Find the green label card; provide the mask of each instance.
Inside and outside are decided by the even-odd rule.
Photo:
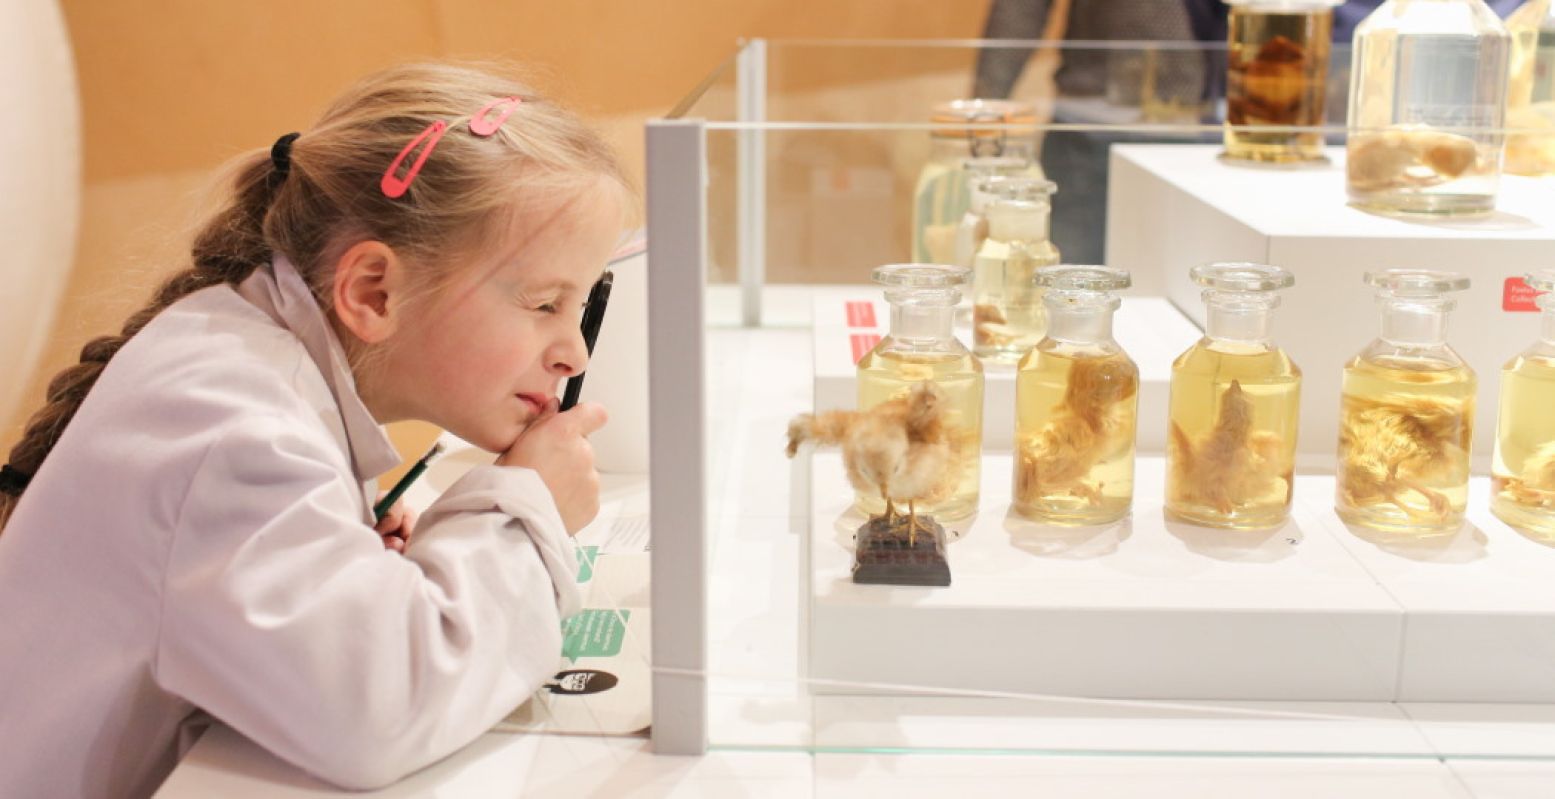
[[[620,653],[624,638],[626,623],[630,616],[630,610],[585,609],[565,622],[563,626],[563,656],[575,663],[579,657],[610,657]]]
[[[598,546],[583,546],[578,549],[579,572],[577,578],[577,583],[585,583],[592,579],[593,571],[599,548]]]

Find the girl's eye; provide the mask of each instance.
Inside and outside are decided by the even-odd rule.
[[[557,306],[553,303],[548,303],[541,305],[537,308],[540,312],[548,314],[553,314],[557,312]]]

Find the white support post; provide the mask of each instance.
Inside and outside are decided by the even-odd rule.
[[[706,141],[702,120],[651,120],[646,129],[649,337],[650,479],[652,654],[652,740],[656,753],[701,755],[707,748],[707,570],[704,375],[704,294],[706,283]]]
[[[738,269],[741,287],[742,321],[746,327],[760,327],[762,316],[762,289],[765,282],[766,176],[765,130],[740,130],[737,139],[737,245]],[[765,39],[752,39],[745,42],[737,57],[736,85],[737,93],[737,119],[744,123],[766,122],[766,82],[767,52]]]

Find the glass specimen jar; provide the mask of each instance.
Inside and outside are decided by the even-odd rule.
[[[1462,214],[1492,211],[1500,175],[1507,92],[1507,69],[1510,39],[1503,24],[1481,0],[1387,0],[1357,27],[1354,38],[1346,156],[1348,194],[1354,206],[1386,213]]]
[[[915,262],[949,264],[954,262],[954,241],[957,226],[969,206],[968,171],[964,168],[968,160],[995,157],[1017,159],[1028,176],[1041,177],[1041,169],[1034,159],[1035,137],[1035,106],[1029,102],[972,99],[952,101],[935,106],[931,119],[936,128],[932,129],[929,158],[920,171],[914,191],[912,234],[912,257]],[[1004,125],[998,128],[972,128],[968,125]]]
[[[952,317],[970,270],[944,265],[900,264],[876,267],[872,272],[873,281],[885,287],[885,296],[891,307],[890,332],[857,363],[858,409],[863,411],[907,396],[915,384],[931,380],[943,394],[943,405],[933,409],[936,441],[948,442],[948,462],[938,464],[916,484],[893,488],[893,502],[905,506],[911,495],[917,498],[915,513],[933,515],[941,523],[969,518],[976,511],[979,493],[984,377],[981,362],[952,335]],[[886,511],[881,491],[859,491],[855,502],[860,511],[873,517]],[[911,457],[911,441],[904,454],[885,453],[885,457]],[[924,465],[904,462],[902,472],[915,471],[906,467]]]
[[[1382,312],[1381,335],[1345,365],[1342,382],[1335,510],[1344,521],[1377,530],[1426,536],[1456,533],[1462,522],[1468,491],[1470,450],[1476,386],[1476,375],[1445,341],[1446,316],[1456,303],[1443,295],[1469,288],[1469,278],[1455,272],[1397,269],[1365,274],[1365,282],[1376,289]]]
[[[1541,339],[1507,363],[1502,372],[1495,450],[1492,465],[1492,512],[1503,521],[1549,543],[1555,543],[1555,269],[1545,269],[1525,276],[1525,282],[1541,293],[1537,301],[1542,311]]]
[[[997,158],[969,159],[965,162],[969,200],[968,207],[956,229],[953,253],[953,265],[971,268],[977,252],[988,235],[986,208],[992,197],[991,190],[1003,177],[1030,177],[1026,164],[1015,159]]]
[[[1014,363],[1043,337],[1045,322],[1041,287],[1033,280],[1038,269],[1059,264],[1061,254],[1049,238],[1051,198],[1058,188],[1051,181],[1029,178],[1007,178],[982,182],[988,233],[975,255],[973,265],[973,330],[974,350],[980,357]]]
[[[1110,523],[1128,515],[1132,500],[1138,385],[1138,368],[1112,337],[1112,319],[1121,301],[1112,293],[1131,285],[1128,271],[1098,266],[1057,266],[1039,270],[1037,280],[1044,288],[1049,323],[1046,335],[1021,359],[1016,376],[1016,424],[1012,508],[1018,515],[1034,521],[1062,525],[1089,525]]]
[[[1205,336],[1174,361],[1170,392],[1165,511],[1168,518],[1216,528],[1261,529],[1278,526],[1286,520],[1291,502],[1299,412],[1300,370],[1271,339],[1268,330],[1270,314],[1279,304],[1277,291],[1294,285],[1293,275],[1280,267],[1246,263],[1218,263],[1192,267],[1190,278],[1205,289],[1202,294],[1206,307]]]
[[[1329,56],[1334,8],[1341,0],[1230,0],[1228,27],[1228,61],[1226,127],[1224,132],[1225,154],[1229,159],[1282,163],[1325,160],[1322,135],[1319,131],[1256,130],[1261,126],[1318,128],[1324,123]]]
[[[1505,172],[1512,174],[1534,176],[1555,175],[1555,5],[1549,0],[1529,0],[1507,18],[1506,25],[1512,40],[1506,125],[1509,130],[1506,141]]]

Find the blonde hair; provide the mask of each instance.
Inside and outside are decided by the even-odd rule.
[[[413,269],[414,292],[427,293],[452,276],[457,257],[500,237],[513,210],[555,208],[603,182],[618,188],[629,206],[634,193],[628,176],[606,143],[572,114],[486,67],[434,63],[397,66],[369,76],[345,92],[291,145],[289,174],[278,174],[268,145],[237,157],[223,171],[231,192],[193,236],[190,265],[161,284],[146,307],[129,317],[118,334],[96,338],[83,346],[79,363],[57,373],[47,387],[44,405],[29,419],[22,437],[9,454],[9,466],[25,475],[35,474],[113,355],[162,310],[191,293],[217,284],[238,284],[277,253],[287,256],[306,280],[327,312],[332,259],[356,242],[374,239],[388,244]],[[449,126],[403,196],[391,199],[378,188],[386,169],[416,136],[437,120]],[[491,137],[473,136],[465,123],[484,106],[506,96],[524,100]],[[0,492],[0,532],[22,494]]]

